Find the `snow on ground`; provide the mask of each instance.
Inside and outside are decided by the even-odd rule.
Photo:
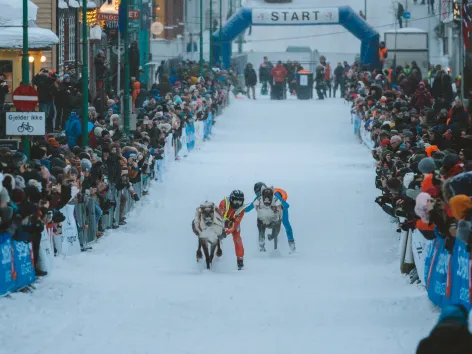
[[[118,230],[99,242],[90,253],[58,260],[57,269],[40,283],[33,294],[14,294],[11,299],[0,299],[0,347],[2,353],[17,354],[100,354],[104,353],[125,354],[163,353],[168,354],[303,354],[312,353],[335,354],[411,354],[421,338],[429,332],[437,315],[420,286],[408,284],[407,279],[400,276],[396,252],[399,235],[393,232],[388,219],[373,201],[376,196],[372,160],[367,150],[354,139],[347,106],[339,99],[323,101],[261,101],[236,100],[218,121],[213,139],[183,161],[173,165],[164,183],[153,187],[151,197],[134,211],[126,228]],[[259,254],[255,213],[250,213],[243,219],[242,232],[246,253],[244,270],[238,272],[231,238],[224,241],[222,258],[211,272],[200,270],[195,263],[196,239],[190,228],[196,206],[206,200],[218,202],[233,189],[242,189],[250,201],[253,197],[253,184],[260,180],[288,190],[291,217],[298,249],[296,254],[290,256],[284,232],[280,253]]]

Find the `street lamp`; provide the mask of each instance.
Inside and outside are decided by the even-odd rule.
[[[35,59],[33,56],[29,56],[28,61],[29,59],[29,63],[33,63]]]
[[[46,62],[46,58],[43,54],[40,59],[41,63],[42,63]]]
[[[204,62],[203,55],[203,0],[200,0],[200,63],[199,68],[200,76],[203,76],[203,60]]]

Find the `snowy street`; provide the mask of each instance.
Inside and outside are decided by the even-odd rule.
[[[375,203],[373,161],[368,150],[357,142],[352,132],[348,107],[340,98],[323,101],[303,101],[235,100],[218,120],[212,140],[180,162],[171,166],[163,184],[154,185],[150,196],[128,217],[128,225],[95,244],[92,252],[56,261],[56,269],[39,284],[33,294],[14,293],[11,299],[0,299],[0,347],[2,353],[15,354],[104,354],[305,354],[311,353],[330,354],[412,354],[419,340],[429,332],[437,316],[423,289],[400,275],[397,257],[398,236],[385,213]],[[213,271],[202,270],[195,262],[197,240],[190,228],[197,206],[206,200],[218,203],[234,189],[242,189],[248,203],[254,199],[253,184],[259,181],[287,190],[297,251],[289,255],[285,230],[280,234],[281,251],[272,253],[272,243],[266,243],[267,253],[259,253],[255,211],[246,215],[242,223],[242,236],[245,248],[245,269],[237,272],[233,241],[230,235],[223,243],[223,257],[216,263]]]

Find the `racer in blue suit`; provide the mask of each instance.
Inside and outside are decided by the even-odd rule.
[[[281,189],[274,189],[274,195],[281,203],[283,207],[282,222],[286,230],[287,239],[291,250],[295,252],[295,243],[293,235],[293,231],[289,219],[289,214],[288,210],[290,206],[287,202],[287,193]],[[254,202],[259,198],[261,194],[261,190],[266,186],[263,182],[259,182],[254,185],[254,191],[256,195],[255,199],[249,204],[244,209],[245,213],[251,212],[254,208]]]

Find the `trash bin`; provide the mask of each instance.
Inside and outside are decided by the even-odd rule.
[[[310,71],[306,70],[302,70],[297,73],[297,87],[296,89],[297,99],[303,100],[312,99],[313,97],[313,73]]]

